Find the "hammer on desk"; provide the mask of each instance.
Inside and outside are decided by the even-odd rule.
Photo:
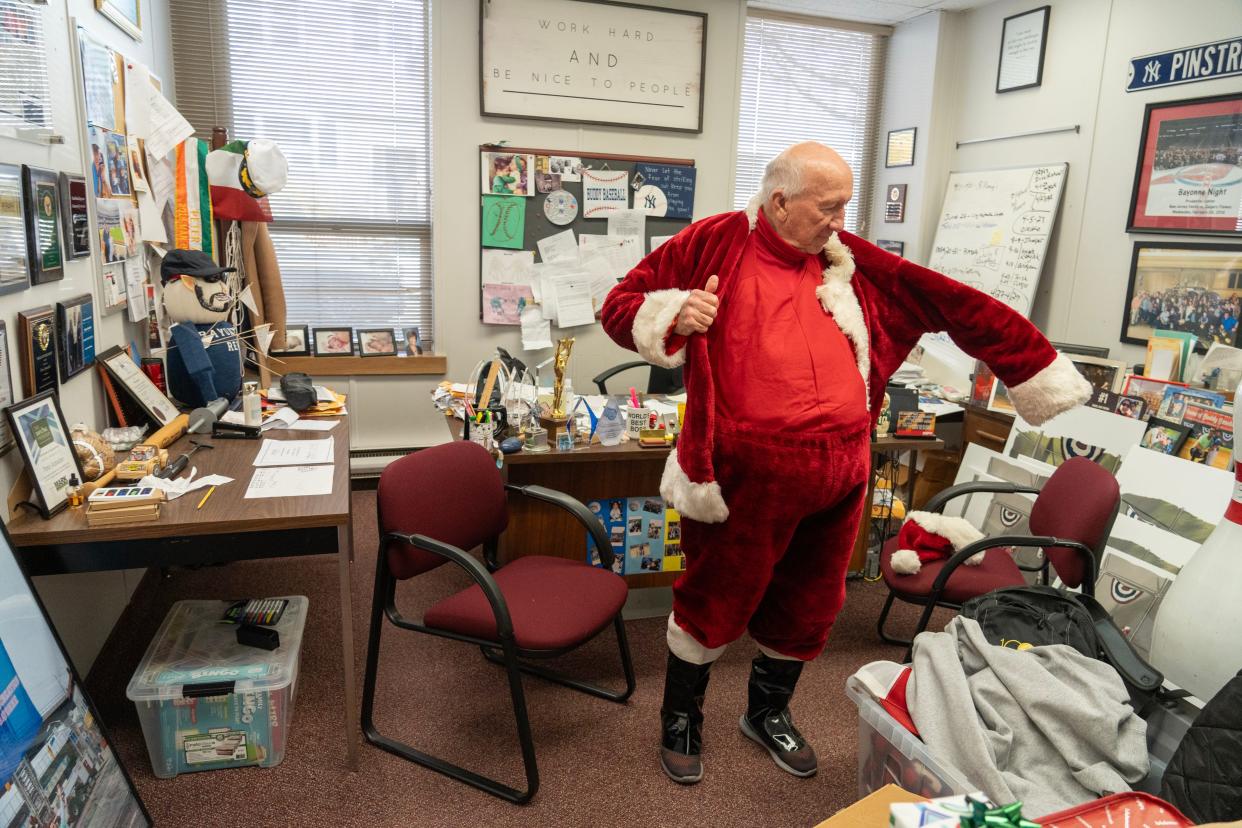
[[[205,449],[210,450],[214,448],[212,445],[191,440],[193,447],[190,451],[182,454],[175,460],[162,470],[155,476],[166,479],[171,479],[177,477],[185,468],[188,464],[190,456],[200,449]]]

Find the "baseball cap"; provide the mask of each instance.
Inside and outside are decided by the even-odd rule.
[[[235,267],[225,267],[217,264],[211,256],[201,251],[181,249],[174,249],[167,252],[161,265],[160,273],[162,284],[183,275],[188,275],[194,277],[206,277],[217,276],[223,273],[236,271]]]

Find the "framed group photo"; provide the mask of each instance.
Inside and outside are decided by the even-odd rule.
[[[1186,100],[1149,103],[1145,110],[1127,226],[1128,232],[1154,232],[1180,234],[1219,234],[1242,238],[1242,93]]]
[[[1196,338],[1196,351],[1203,353],[1215,342],[1233,346],[1238,342],[1239,315],[1242,311],[1242,243],[1135,242],[1130,271],[1121,335],[1122,342],[1145,345],[1157,329],[1193,334]]]

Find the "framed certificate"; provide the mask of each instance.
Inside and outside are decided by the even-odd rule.
[[[7,421],[20,450],[33,487],[35,504],[44,518],[49,518],[67,506],[69,492],[72,487],[71,479],[75,477],[79,484],[85,480],[54,391],[47,391],[9,406],[5,410]]]
[[[0,294],[18,291],[29,287],[28,239],[23,198],[23,186],[21,169],[18,165],[0,164]]]
[[[915,147],[917,127],[910,127],[887,132],[886,153],[885,168],[910,166],[914,164]]]
[[[1043,6],[1003,19],[996,88],[997,94],[1041,86],[1046,42],[1051,6]]]
[[[64,275],[64,251],[61,240],[59,184],[57,173],[36,167],[24,166],[23,171],[31,284],[38,284],[62,279]]]
[[[118,346],[114,346],[97,357],[97,361],[102,365],[108,376],[122,388],[142,409],[149,417],[161,427],[169,424],[178,414],[177,408],[134,361],[127,351]]]

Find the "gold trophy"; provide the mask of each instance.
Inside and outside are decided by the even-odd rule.
[[[555,445],[557,429],[565,427],[569,417],[565,410],[564,391],[564,376],[568,361],[574,342],[574,338],[568,337],[557,340],[555,347],[555,353],[553,367],[554,376],[553,395],[550,410],[539,418],[541,426],[548,431],[548,442]]]

